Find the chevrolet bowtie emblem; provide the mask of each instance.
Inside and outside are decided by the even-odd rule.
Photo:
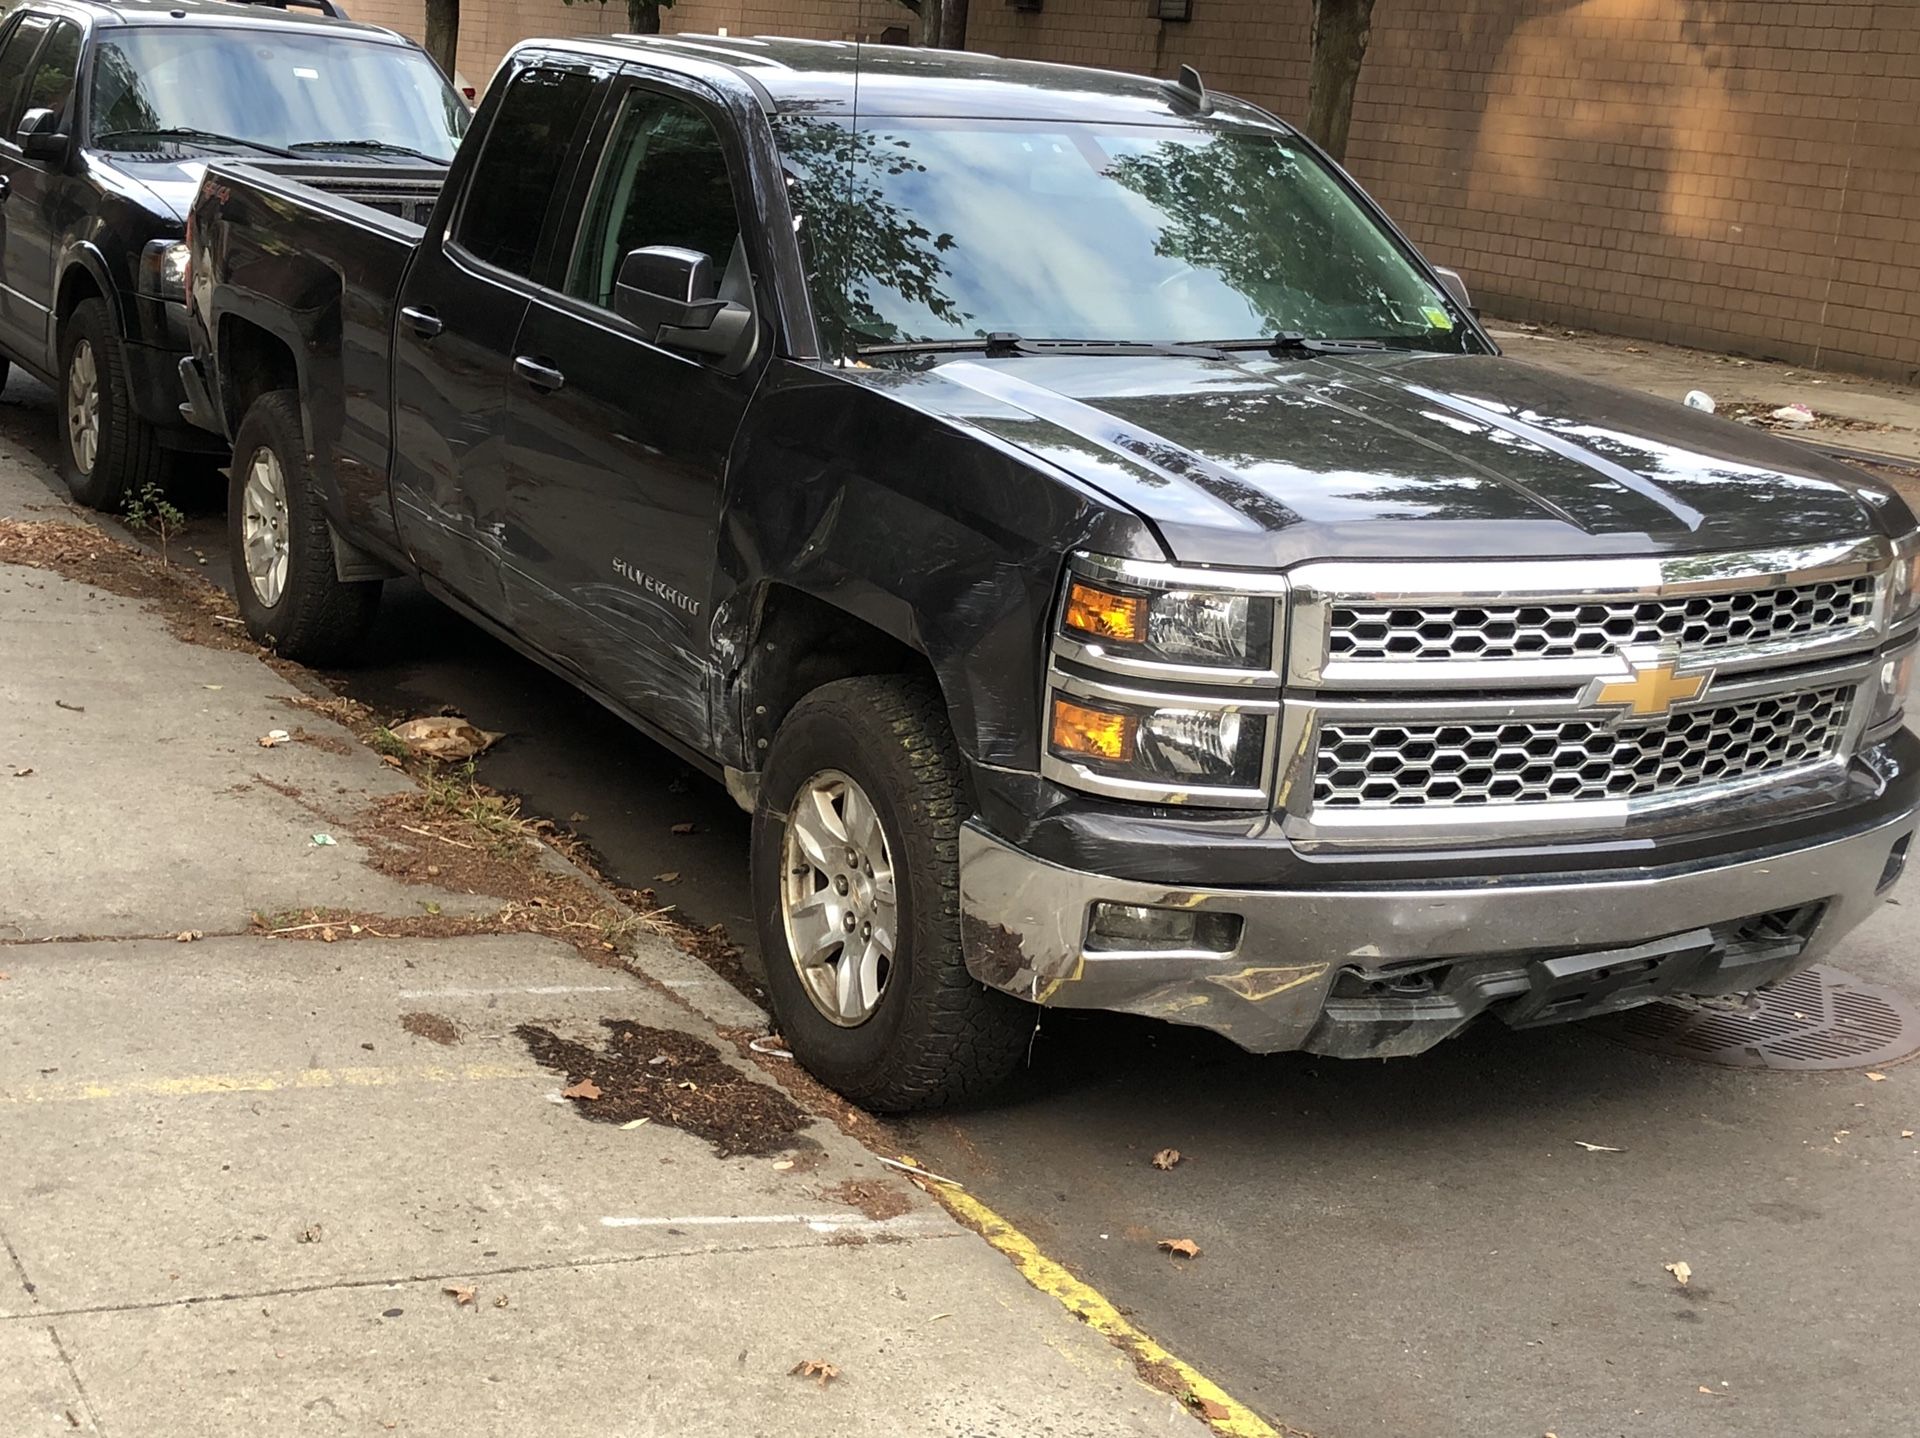
[[[1696,699],[1704,693],[1713,677],[1710,671],[1697,671],[1685,674],[1676,673],[1676,661],[1670,658],[1643,661],[1623,655],[1631,676],[1624,679],[1595,678],[1589,686],[1582,702],[1589,707],[1622,708],[1636,717],[1665,715],[1676,704]]]

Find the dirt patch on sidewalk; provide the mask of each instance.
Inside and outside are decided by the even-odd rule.
[[[779,1090],[756,1081],[729,1065],[712,1045],[683,1032],[646,1026],[624,1019],[604,1019],[607,1039],[602,1047],[561,1037],[545,1027],[523,1024],[514,1030],[536,1062],[567,1079],[569,1099],[582,1118],[620,1126],[644,1118],[710,1141],[719,1157],[765,1155],[787,1150],[812,1119]]]
[[[458,1045],[463,1039],[462,1031],[456,1023],[442,1015],[415,1011],[400,1015],[400,1026],[408,1033],[446,1047]]]

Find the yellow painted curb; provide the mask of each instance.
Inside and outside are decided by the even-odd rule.
[[[960,1189],[929,1183],[924,1186],[960,1220],[1009,1258],[1032,1286],[1045,1293],[1140,1362],[1173,1375],[1185,1390],[1172,1396],[1185,1399],[1190,1411],[1226,1438],[1306,1438],[1295,1430],[1286,1428],[1285,1435],[1131,1323],[1107,1298],[1040,1251],[1033,1241],[979,1201]]]
[[[472,1064],[459,1066],[309,1068],[298,1070],[134,1078],[116,1082],[34,1084],[11,1090],[0,1088],[0,1104],[89,1101],[136,1097],[187,1097],[241,1092],[252,1093],[315,1089],[381,1087],[416,1083],[439,1084],[547,1078],[543,1072],[524,1066]]]

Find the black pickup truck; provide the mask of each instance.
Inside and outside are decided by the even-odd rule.
[[[1564,378],[1500,357],[1451,278],[1431,268],[1341,171],[1279,119],[1202,86],[956,54],[792,41],[684,38],[527,43],[508,58],[423,225],[320,190],[269,162],[216,162],[193,207],[191,320],[201,420],[233,438],[232,541],[250,630],[292,656],[339,659],[365,631],[386,575],[417,574],[438,595],[716,776],[754,813],[751,877],[775,1017],[799,1058],[854,1099],[892,1110],[978,1094],[1020,1064],[1042,1005],[1114,1008],[1214,1029],[1257,1051],[1413,1054],[1486,1013],[1526,1026],[1599,1015],[1662,996],[1746,993],[1814,961],[1871,911],[1902,870],[1915,828],[1920,744],[1901,722],[1920,624],[1915,517],[1890,489],[1808,449],[1669,403]]]
[[[29,0],[0,19],[0,380],[9,359],[57,389],[64,475],[75,498],[96,508],[116,509],[129,494],[164,481],[175,450],[219,448],[204,431],[182,421],[179,362],[186,354],[183,221],[209,157],[246,154],[305,159],[331,184],[348,183],[325,159],[353,156],[365,167],[450,160],[468,116],[463,104],[420,47],[389,31],[349,22],[330,0],[246,4],[225,0]]]

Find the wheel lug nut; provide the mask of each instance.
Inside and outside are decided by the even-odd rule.
[[[838,894],[844,896],[848,894],[849,890],[849,883],[845,875],[840,875],[835,877],[834,882],[834,888]]]
[[[845,915],[843,923],[844,929],[849,933],[853,932],[856,926],[856,917],[850,912]]]
[[[861,936],[863,940],[870,939],[872,934],[871,923],[861,925]]]
[[[847,852],[847,864],[849,868],[858,868],[862,859],[856,850],[850,849]]]

